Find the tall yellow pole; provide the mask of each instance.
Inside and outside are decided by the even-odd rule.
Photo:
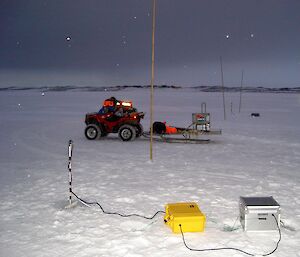
[[[153,158],[153,105],[154,85],[154,70],[155,50],[155,29],[156,9],[156,0],[153,0],[152,20],[152,49],[151,68],[151,84],[150,103],[150,159],[152,162]]]

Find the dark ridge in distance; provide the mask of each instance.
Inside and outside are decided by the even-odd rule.
[[[66,86],[54,86],[48,87],[44,86],[38,87],[6,87],[0,88],[0,91],[27,91],[50,92],[63,92],[67,91],[86,92],[118,91],[122,90],[135,89],[149,89],[151,85],[128,85],[106,86],[84,86],[68,85]],[[223,87],[218,85],[212,86],[194,86],[188,87],[173,85],[154,85],[154,89],[168,89],[185,90],[189,90],[201,92],[222,92],[224,89],[224,92],[241,92],[241,87]],[[300,93],[300,87],[282,87],[278,88],[258,87],[254,87],[246,86],[242,88],[242,93],[243,92],[264,93]]]

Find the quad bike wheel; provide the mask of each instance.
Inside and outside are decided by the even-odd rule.
[[[99,139],[102,135],[103,134],[101,128],[95,124],[90,124],[86,126],[85,131],[85,135],[88,140],[92,140]]]
[[[134,127],[131,125],[126,124],[124,125],[123,125],[119,128],[118,133],[119,136],[121,140],[126,141],[134,140],[136,137],[136,131],[135,127]]]

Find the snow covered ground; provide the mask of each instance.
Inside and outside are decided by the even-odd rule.
[[[221,93],[207,93],[184,90],[159,89],[155,91],[155,120],[166,121],[173,125],[186,126],[191,123],[191,113],[200,111],[201,102],[206,102],[212,119],[212,127],[222,129],[223,135],[210,137],[214,141],[209,144],[169,144],[154,142],[154,162],[149,162],[149,142],[141,139],[125,144],[113,135],[102,141],[89,141],[84,138],[84,113],[98,110],[103,100],[112,95],[118,98],[132,99],[139,110],[147,112],[143,126],[149,128],[149,91],[142,89],[113,92],[48,92],[43,96],[39,91],[0,92],[0,196],[0,256],[39,256],[108,256],[145,257],[171,256],[175,257],[196,256],[246,256],[241,253],[229,250],[210,252],[192,252],[185,248],[180,234],[175,234],[165,225],[161,213],[151,221],[140,218],[126,218],[103,214],[97,206],[90,208],[78,204],[75,208],[65,209],[68,198],[67,146],[69,138],[74,141],[73,166],[74,192],[87,201],[99,201],[107,211],[114,211],[126,214],[135,213],[150,216],[159,210],[163,210],[166,203],[196,201],[207,218],[206,230],[202,233],[186,233],[185,237],[188,245],[195,248],[235,247],[254,254],[265,254],[274,249],[279,236],[277,232],[261,233],[244,233],[236,219],[239,214],[238,205],[239,196],[272,196],[281,204],[284,227],[280,228],[283,236],[278,249],[272,256],[300,256],[300,94],[270,94],[248,93],[243,95],[242,113],[238,113],[239,93],[226,94],[227,120],[223,120],[222,97]],[[260,112],[261,118],[250,118],[251,112]],[[232,101],[233,113],[229,110]]]

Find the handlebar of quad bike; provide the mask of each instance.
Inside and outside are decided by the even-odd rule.
[[[145,114],[144,112],[139,112],[138,115],[140,118],[144,118]]]

